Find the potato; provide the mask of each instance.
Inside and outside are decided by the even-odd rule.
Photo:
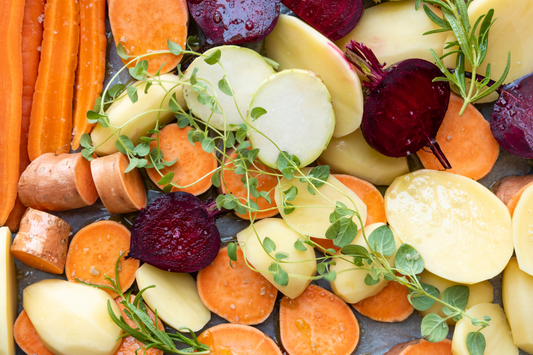
[[[468,303],[465,309],[468,309],[479,303],[492,303],[494,299],[494,289],[492,285],[489,281],[484,281],[479,283],[471,285],[467,285],[470,291]],[[426,270],[420,274],[420,282],[431,285],[437,288],[441,294],[446,289],[453,286],[458,285],[457,283],[444,279],[433,274]],[[422,317],[428,314],[435,313],[444,318],[445,316],[442,310],[443,305],[437,302],[426,311],[418,311]],[[446,322],[450,325],[454,325],[456,322],[451,318]]]
[[[311,281],[305,277],[310,278],[316,274],[316,265],[314,249],[304,243],[307,251],[299,251],[294,248],[294,244],[301,236],[290,228],[287,225],[282,219],[272,218],[266,218],[254,224],[255,231],[251,228],[246,229],[237,234],[237,238],[240,244],[246,258],[254,268],[261,271],[262,275],[285,295],[290,298],[296,298],[304,291]],[[282,263],[281,266],[288,274],[299,275],[304,277],[304,278],[297,278],[290,276],[288,285],[282,286],[276,283],[272,275],[267,271],[273,260],[266,252],[261,245],[259,238],[262,242],[266,237],[270,238],[276,245],[276,251],[269,253],[273,256],[277,253],[282,252],[288,254],[288,257],[282,260],[292,263]]]
[[[119,127],[125,124],[124,128],[120,131],[120,135],[127,135],[134,144],[138,143],[140,137],[145,136],[150,129],[154,129],[159,115],[159,124],[166,124],[174,119],[174,114],[169,111],[158,111],[146,113],[145,112],[158,109],[169,110],[169,103],[171,96],[175,93],[179,104],[186,110],[187,108],[183,95],[182,85],[176,86],[180,80],[178,76],[171,74],[165,74],[160,76],[164,88],[170,92],[165,98],[166,91],[160,86],[155,84],[150,87],[147,94],[145,91],[145,82],[139,82],[133,85],[137,86],[138,101],[133,104],[127,95],[112,104],[106,112],[112,126]],[[114,137],[106,141],[114,133],[111,127],[104,128],[98,123],[91,132],[91,137],[94,147],[103,144],[94,151],[99,156],[112,154],[118,151],[115,145],[116,140]]]
[[[353,264],[341,259],[336,259],[337,264],[330,269],[336,271],[337,275],[336,279],[330,283],[332,291],[346,302],[352,304],[356,303],[364,299],[375,295],[381,291],[389,282],[382,278],[380,283],[371,286],[365,285],[364,280],[369,271],[359,269]],[[363,233],[359,229],[357,236],[351,244],[363,246],[368,249],[368,247],[364,239]],[[384,225],[383,223],[375,223],[364,228],[367,237],[376,229]],[[387,258],[389,264],[394,268],[394,262],[395,254]],[[393,230],[393,234],[395,238],[396,248],[400,246],[401,242]],[[349,271],[343,271],[349,269],[356,269]]]
[[[298,174],[290,182],[283,177],[276,188],[275,197],[276,203],[280,212],[286,223],[300,233],[309,236],[322,239],[326,239],[326,231],[332,225],[328,218],[334,210],[336,202],[342,202],[349,208],[358,210],[362,221],[366,221],[367,213],[367,207],[357,195],[334,177],[331,174],[326,182],[334,186],[326,184],[318,188],[319,193],[311,195],[307,189],[308,183],[303,183],[298,180],[302,176]],[[281,192],[287,190],[293,186],[298,189],[298,193],[295,199],[289,202],[294,206],[304,206],[302,207],[297,207],[289,214],[285,213],[282,202],[282,196]],[[359,229],[361,224],[356,216],[352,217]],[[311,168],[306,168],[301,171],[307,175]],[[305,206],[332,206],[330,207],[316,207],[310,208]]]
[[[275,27],[265,40],[265,49],[268,56],[279,63],[279,69],[303,69],[312,71],[321,77],[331,95],[336,118],[335,129],[333,133],[333,137],[342,137],[354,131],[360,126],[363,112],[363,94],[359,78],[348,62],[343,58],[343,54],[330,40],[298,18],[281,14]]]
[[[505,270],[503,275],[502,292],[503,302],[506,315],[511,327],[514,343],[520,348],[529,353],[533,353],[533,322],[530,321],[533,319],[533,305],[532,301],[533,289],[533,277],[520,269],[516,258],[512,258]]]
[[[379,61],[390,66],[400,61],[412,58],[419,58],[434,62],[430,49],[434,50],[438,56],[442,55],[447,32],[423,36],[423,33],[440,28],[430,20],[421,7],[416,12],[414,1],[402,1],[396,3],[388,2],[366,9],[363,18],[351,33],[336,42],[339,47],[344,51],[345,45],[352,40],[362,43],[374,51]],[[442,17],[442,13],[439,9],[431,7],[436,14]]]
[[[204,305],[199,296],[195,281],[190,274],[167,272],[145,263],[136,271],[136,281],[140,290],[153,285],[157,287],[149,289],[143,294],[144,300],[153,311],[157,313],[161,320],[172,327],[178,330],[182,327],[186,327],[194,331],[199,331],[208,323],[211,318],[211,313]]]
[[[360,129],[344,137],[338,138],[332,138],[327,148],[319,158],[319,164],[330,165],[332,173],[349,174],[367,181],[375,185],[390,185],[396,177],[408,173],[409,169],[406,157],[396,158],[386,157],[369,146]]]
[[[427,170],[420,170],[400,177],[396,178],[385,194],[385,208],[388,221],[403,242],[413,245],[423,258],[427,270],[445,279],[464,284],[474,284],[491,278],[503,271],[513,253],[513,240],[510,214],[508,209],[499,198],[478,182],[462,176],[441,171]]]
[[[14,260],[9,251],[11,246],[12,236],[8,227],[0,227],[0,313],[2,316],[0,322],[0,354],[5,355],[15,355],[15,345],[13,335],[13,326],[16,314],[17,298],[17,285],[15,279],[15,269]]]
[[[112,355],[122,342],[116,339],[122,334],[122,330],[114,323],[108,313],[108,303],[116,315],[120,317],[120,311],[114,300],[103,290],[77,283],[53,279],[49,279],[38,282],[27,287],[23,292],[23,306],[28,315],[45,347],[56,355]]]
[[[512,333],[503,310],[498,304],[484,303],[480,303],[467,310],[467,314],[482,320],[485,315],[491,317],[490,326],[480,332],[485,336],[486,344],[484,355],[519,355],[519,350],[513,342]],[[455,355],[470,355],[466,345],[466,338],[468,333],[479,330],[479,326],[474,326],[469,318],[464,317],[457,322],[453,336],[452,343],[452,353]]]
[[[532,223],[533,211],[533,185],[523,192],[517,204],[512,217],[513,235],[515,251],[520,269],[530,275],[533,275],[533,258],[531,257],[533,254],[533,227]]]

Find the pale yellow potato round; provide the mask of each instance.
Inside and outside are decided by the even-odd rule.
[[[465,286],[469,287],[470,292],[468,302],[466,309],[468,309],[479,303],[492,303],[494,299],[494,288],[489,281],[484,281],[482,282]],[[436,287],[441,295],[444,290],[448,288],[459,284],[442,278],[435,275],[426,270],[424,270],[420,275],[420,282]],[[435,313],[444,318],[446,317],[442,310],[443,305],[437,302],[426,311],[418,311],[422,317],[431,313]],[[454,325],[456,322],[451,318],[446,321],[450,325]]]
[[[116,339],[122,334],[122,330],[113,322],[108,312],[108,303],[119,318],[120,311],[114,300],[103,290],[77,283],[54,279],[49,279],[37,282],[25,288],[23,292],[23,306],[45,347],[56,355],[112,355],[122,342]]]
[[[171,121],[175,118],[173,113],[169,111],[169,104],[172,94],[175,94],[179,104],[186,112],[187,108],[183,94],[182,85],[176,86],[180,80],[177,75],[169,74],[159,76],[163,86],[169,93],[164,100],[166,91],[156,83],[149,88],[148,93],[145,93],[145,82],[138,82],[134,84],[137,88],[138,100],[134,104],[124,91],[123,97],[113,103],[106,112],[109,118],[111,126],[118,127],[127,124],[121,130],[119,135],[127,135],[134,144],[139,143],[139,138],[146,135],[149,130],[154,128],[159,114],[159,124],[165,124]],[[91,133],[91,137],[94,147],[103,144],[94,151],[99,156],[112,154],[118,151],[115,145],[116,139],[113,137],[106,141],[113,133],[117,128],[108,127],[104,128],[98,123],[93,129]],[[160,108],[164,111],[147,112],[153,110],[159,110]]]
[[[529,353],[533,353],[533,320],[533,304],[532,300],[533,294],[533,277],[520,269],[516,258],[512,258],[505,270],[503,275],[502,290],[502,294],[505,313],[509,322],[512,332],[514,343],[523,350]]]
[[[533,188],[529,186],[522,194],[513,213],[512,220],[514,245],[517,258],[520,269],[529,274],[529,275],[533,275]]]
[[[346,136],[338,138],[332,138],[327,148],[319,158],[320,163],[331,167],[331,171],[334,173],[346,174],[354,176],[369,182],[375,185],[390,185],[396,177],[405,174],[409,172],[407,158],[403,157],[398,158],[386,157],[369,146],[363,136],[362,131],[359,129],[354,132]]]
[[[305,69],[316,73],[322,78],[331,95],[336,118],[336,123],[333,137],[340,137],[355,131],[361,123],[364,102],[360,79],[349,63],[345,60],[341,51],[327,38],[307,24],[295,17],[284,15],[280,15],[275,28],[265,39],[265,48],[268,56],[280,64],[279,69]]]
[[[388,221],[403,242],[411,244],[422,256],[427,270],[443,278],[462,284],[472,284],[487,280],[499,274],[506,266],[513,253],[512,227],[510,214],[507,206],[489,190],[474,180],[458,175],[441,171],[427,170],[421,170],[396,178],[385,194],[385,207]]]
[[[199,331],[208,323],[211,318],[211,313],[203,304],[199,296],[195,280],[190,274],[167,272],[145,263],[136,272],[136,279],[139,289],[143,289],[154,284],[157,287],[146,290],[143,294],[143,298],[150,308],[155,312],[157,311],[158,317],[165,323],[178,330],[182,327],[188,328],[194,331]],[[189,332],[186,330],[179,330],[183,332]]]
[[[337,275],[336,279],[330,282],[331,290],[346,302],[352,304],[356,303],[364,299],[375,295],[381,291],[389,282],[382,278],[378,284],[370,286],[366,285],[364,280],[369,271],[359,269],[352,263],[340,259],[336,259],[337,264],[330,269],[336,271]],[[359,229],[357,236],[351,244],[363,246],[368,249],[368,247],[364,239],[363,233]],[[364,228],[367,238],[376,229],[384,225],[384,223],[375,223]],[[401,244],[401,241],[393,230],[397,250]],[[395,254],[386,259],[393,268],[394,262]],[[343,270],[355,269],[350,271]]]
[[[498,304],[486,303],[480,303],[467,310],[467,314],[482,320],[485,315],[491,317],[490,325],[481,331],[486,340],[486,347],[484,355],[519,355],[519,350],[513,342],[512,333],[503,310]],[[468,317],[464,317],[457,322],[453,335],[452,344],[452,353],[455,355],[470,355],[466,345],[466,338],[468,333],[477,331],[481,327],[472,325],[471,321]]]
[[[281,215],[287,224],[301,234],[321,239],[326,239],[326,231],[331,225],[329,218],[330,214],[334,211],[336,202],[342,202],[349,208],[359,212],[363,225],[367,217],[367,208],[363,201],[351,190],[343,184],[332,175],[328,177],[327,183],[318,188],[318,192],[314,196],[307,190],[308,182],[303,183],[299,180],[303,175],[297,173],[291,181],[282,178],[276,188],[275,195],[275,200]],[[295,206],[294,211],[287,215],[283,209],[282,191],[286,191],[294,185],[299,191],[295,199],[287,202]],[[354,214],[353,220],[360,229],[361,225],[359,220]],[[306,175],[310,172],[310,168],[300,169]]]
[[[17,286],[15,278],[15,266],[13,257],[10,253],[10,248],[12,240],[12,236],[8,227],[0,227],[0,314],[2,314],[0,321],[0,354],[15,355],[15,345],[13,335],[13,325],[15,320],[17,303]]]
[[[373,51],[381,63],[385,63],[389,66],[406,59],[418,58],[434,62],[430,49],[434,50],[438,56],[442,55],[447,32],[423,36],[423,33],[440,28],[429,19],[421,6],[416,12],[414,1],[402,1],[400,2],[388,2],[366,9],[364,15],[358,25],[346,36],[336,42],[337,46],[344,51],[345,45],[352,40],[362,43]],[[437,8],[429,6],[437,15],[442,17],[441,11]]]
[[[299,239],[305,238],[292,230],[282,219],[274,218],[267,218],[253,224],[253,228],[250,227],[237,234],[237,238],[240,245],[246,258],[253,267],[259,271],[271,283],[282,293],[286,296],[293,299],[297,297],[307,288],[316,272],[316,263],[314,249],[305,243],[306,251],[299,251],[294,248],[294,243]],[[273,277],[268,271],[269,266],[272,264],[274,255],[280,252],[286,253],[289,256],[282,261],[288,261],[293,263],[281,263],[281,267],[290,275],[299,275],[304,278],[297,278],[289,275],[289,281],[286,286],[282,286],[276,283]],[[268,255],[261,244],[267,236],[276,244],[276,250]]]

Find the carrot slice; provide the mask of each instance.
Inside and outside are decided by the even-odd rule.
[[[69,153],[72,128],[72,111],[73,91],[79,42],[80,38],[79,31],[79,5],[77,1],[48,0],[45,9],[44,33],[41,48],[41,58],[33,102],[29,132],[28,153],[31,161],[46,153]]]
[[[74,127],[72,134],[73,136],[72,147],[73,151],[79,148],[81,136],[86,133],[89,133],[94,124],[90,124],[86,116],[87,111],[94,109],[95,101],[102,91],[105,76],[106,62],[106,49],[107,41],[105,29],[105,16],[106,0],[79,0],[80,6],[80,38],[79,53],[76,80],[76,86],[73,123]]]
[[[275,187],[277,186],[278,180],[276,176],[251,172],[250,176],[257,178],[258,182],[257,191],[265,191],[269,193],[271,204],[263,198],[255,198],[250,196],[251,199],[256,202],[261,210],[270,209],[269,211],[260,212],[254,214],[254,220],[276,216],[279,212],[275,200]],[[229,157],[227,165],[227,169],[224,169],[221,179],[221,192],[225,194],[229,192],[238,198],[242,198],[244,203],[248,196],[248,191],[241,179],[244,175],[237,175],[234,170],[227,170],[236,168],[233,162],[239,155],[234,151],[233,152],[229,153]],[[250,166],[250,170],[256,170],[274,174],[276,171],[268,167],[257,160],[253,161],[255,166]],[[239,217],[248,220],[250,219],[249,213],[242,214],[234,213]]]
[[[210,328],[202,333],[198,338],[199,341],[209,346],[211,350],[209,354],[216,355],[229,355],[233,354],[246,355],[282,355],[281,351],[274,341],[267,335],[255,328],[250,326],[237,324],[221,324]]]
[[[148,3],[141,1],[119,0],[108,0],[110,23],[116,46],[121,42],[128,56],[137,56],[162,50],[168,50],[167,41],[169,39],[184,48],[187,37],[189,13],[186,0],[175,0],[171,1],[159,0],[152,0]],[[181,59],[182,55],[176,56],[172,54],[158,54],[143,58],[149,61],[148,73],[155,74],[162,67],[160,73],[164,74],[175,68]],[[124,65],[129,61],[123,59]]]
[[[447,339],[437,343],[432,343],[427,341],[423,339],[419,339],[396,345],[384,355],[452,355],[451,345],[452,345],[451,341]]]
[[[359,341],[359,325],[353,313],[346,303],[332,293],[316,285],[312,284],[307,287],[304,293],[295,299],[284,297],[280,304],[280,335],[283,346],[290,355],[299,355],[314,354],[349,355],[353,353]]]
[[[13,332],[15,340],[17,344],[26,354],[37,355],[55,355],[47,349],[41,341],[35,328],[27,314],[23,309],[15,321]]]
[[[17,183],[19,174],[21,124],[23,83],[22,72],[22,32],[24,9],[24,0],[3,0],[0,9],[0,26],[2,35],[0,37],[0,65],[2,69],[0,75],[1,90],[0,95],[0,213],[0,226],[4,225],[15,204],[17,196]]]
[[[507,204],[507,208],[508,207],[511,214],[511,216],[513,216],[515,208],[516,208],[518,201],[519,203],[520,198],[525,190],[532,185],[533,185],[533,182],[531,182],[522,187],[509,201]]]
[[[464,101],[458,96],[452,93],[447,112],[437,134],[436,140],[452,167],[448,172],[454,173],[478,180],[488,174],[493,167],[499,155],[500,146],[493,136],[490,125],[476,108],[470,104],[462,116],[458,116]],[[425,168],[436,170],[443,170],[442,166],[431,152],[427,148],[416,152]]]
[[[277,294],[277,289],[260,274],[252,270],[247,266],[241,249],[237,249],[237,261],[230,263],[226,248],[220,250],[217,256],[211,265],[199,271],[197,278],[197,285],[199,294],[202,301],[209,310],[232,323],[253,325],[262,323],[271,313],[274,307]]]
[[[137,168],[125,173],[127,167],[129,162],[124,154],[118,152],[111,155],[95,159],[91,161],[91,171],[97,191],[104,205],[110,214],[116,214],[126,213],[138,211],[145,207],[147,203],[146,191],[140,174]]]
[[[413,313],[414,308],[409,302],[407,297],[409,293],[408,288],[395,281],[390,281],[384,289],[377,294],[352,305],[359,313],[372,319],[377,321],[390,323],[395,322],[400,322],[408,318]]]
[[[128,229],[119,223],[111,221],[99,221],[83,228],[75,235],[70,244],[67,256],[65,268],[67,279],[72,282],[76,282],[76,278],[93,284],[106,285],[110,285],[109,281],[105,280],[105,275],[114,278],[116,261],[121,253],[129,250],[130,242],[130,233]],[[140,264],[139,260],[131,258],[125,259],[125,254],[121,259],[120,264],[119,279],[122,291],[125,292],[133,283],[135,279],[135,273]],[[107,292],[114,298],[118,295],[114,292],[104,289]]]
[[[171,172],[174,173],[173,181],[181,186],[194,185],[181,189],[173,187],[171,191],[184,191],[195,195],[199,195],[207,191],[212,185],[211,179],[214,171],[217,167],[217,161],[214,155],[203,150],[200,142],[196,142],[193,146],[187,139],[187,133],[193,128],[188,126],[184,128],[180,128],[175,124],[169,124],[162,129],[159,135],[160,145],[159,147],[163,155],[165,161],[171,161],[178,159],[176,163],[161,170],[163,176]],[[146,170],[151,180],[156,184],[159,182],[162,177],[155,168],[151,168]],[[157,142],[153,140],[150,144],[151,149],[156,148]],[[157,138],[156,133],[151,138]]]

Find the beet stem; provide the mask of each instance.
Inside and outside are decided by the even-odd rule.
[[[433,139],[434,140],[430,140],[430,144],[429,146],[433,153],[437,158],[441,164],[445,169],[451,169],[452,167],[451,165],[445,156],[437,142]]]
[[[218,208],[216,202],[216,200],[212,199],[214,200],[208,200],[205,205],[205,206],[210,217],[213,218],[220,214],[222,214],[227,212],[229,211],[224,208],[223,207],[220,211]]]
[[[344,54],[345,58],[367,77],[366,78],[370,81],[362,84],[371,89],[378,85],[382,80],[385,73],[382,69],[385,67],[386,63],[381,64],[371,49],[365,46],[364,44],[356,42],[352,40],[350,43],[345,46],[346,50]]]

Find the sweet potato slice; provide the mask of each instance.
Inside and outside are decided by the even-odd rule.
[[[496,194],[497,197],[501,199],[503,203],[507,205],[515,195],[527,185],[533,182],[533,175],[524,175],[520,176],[516,175],[513,175],[504,177],[493,184],[491,188],[491,191]]]
[[[396,345],[384,355],[452,355],[451,346],[451,341],[447,339],[437,343],[432,343],[427,341],[423,339],[419,339]]]
[[[210,355],[230,355],[234,354],[243,355],[281,355],[282,353],[274,341],[270,337],[259,330],[250,326],[237,324],[221,324],[210,328],[202,333],[197,339],[210,347]]]
[[[522,195],[526,189],[533,185],[533,182],[530,182],[522,187],[521,189],[516,192],[514,196],[508,201],[507,206],[511,214],[512,217],[519,201]]]
[[[47,349],[44,345],[40,339],[36,330],[26,312],[23,309],[17,318],[14,325],[14,337],[17,344],[26,354],[33,355],[55,355]]]

